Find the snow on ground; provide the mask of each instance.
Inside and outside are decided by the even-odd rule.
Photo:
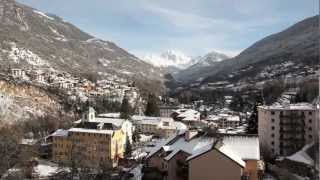
[[[129,179],[131,180],[141,180],[143,175],[141,171],[142,167],[142,164],[139,164],[139,165],[130,171],[130,172],[135,176]]]
[[[45,61],[36,54],[29,50],[24,48],[18,48],[15,43],[11,43],[11,50],[9,53],[8,57],[14,61],[14,62],[18,63],[21,61],[19,60],[24,60],[31,65],[38,66],[47,65],[47,62]]]
[[[110,64],[110,60],[108,60],[104,58],[100,58],[98,61],[104,66],[106,67]]]
[[[41,164],[40,164],[34,168],[34,170],[39,176],[40,177],[47,177],[56,173],[58,169],[58,167],[56,166]]]
[[[123,74],[130,75],[134,74],[134,73],[124,70],[120,70],[119,72]]]
[[[50,17],[44,13],[39,11],[34,10],[33,12],[41,16],[42,17],[44,17],[50,20],[54,20],[54,18],[52,17]]]
[[[53,38],[60,41],[64,41],[64,42],[68,41],[65,37],[64,35],[60,34],[57,30],[50,26],[49,25],[49,29],[58,37]]]
[[[301,150],[294,154],[290,156],[286,157],[286,159],[288,159],[292,161],[300,162],[305,164],[313,166],[314,165],[314,161],[306,152],[312,145],[313,147],[313,143],[311,144],[309,144],[303,147],[302,150]]]

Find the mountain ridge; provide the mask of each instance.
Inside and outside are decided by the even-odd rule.
[[[0,41],[0,70],[3,71],[9,67],[26,68],[50,68],[77,76],[82,76],[85,74],[93,74],[98,77],[109,76],[115,74],[119,76],[130,80],[145,81],[149,84],[154,84],[155,88],[149,88],[150,92],[162,89],[163,83],[162,71],[158,68],[146,63],[123,49],[112,42],[99,39],[82,31],[71,23],[63,21],[63,19],[56,16],[52,16],[35,9],[12,0],[4,0],[0,2]]]

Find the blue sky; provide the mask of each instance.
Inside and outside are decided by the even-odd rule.
[[[193,56],[203,55],[213,50],[216,50],[233,56],[251,45],[255,42],[271,34],[278,32],[303,19],[317,14],[318,0],[18,0],[18,1],[31,6],[41,11],[55,14],[59,16],[83,30],[99,38],[115,42],[121,47],[136,55],[140,56],[151,53],[160,53],[168,49],[172,49],[181,51],[188,55]]]

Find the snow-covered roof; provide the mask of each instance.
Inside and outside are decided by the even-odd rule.
[[[308,155],[306,151],[314,145],[314,143],[310,143],[312,144],[308,144],[304,146],[301,150],[290,156],[286,157],[286,159],[288,159],[292,161],[300,162],[305,164],[313,166],[314,164],[314,160]]]
[[[99,114],[98,117],[112,118],[119,118],[120,117],[120,113],[105,113],[103,114]]]
[[[216,148],[216,149],[224,154],[239,164],[243,167],[245,167],[246,163],[243,161],[241,156],[239,156],[239,154],[235,152],[233,152],[235,151],[231,149],[233,148],[226,145],[224,145],[219,148]]]
[[[188,128],[184,123],[176,121],[174,121],[174,126],[179,130],[187,130]]]
[[[118,127],[121,127],[126,120],[125,119],[113,118],[104,118],[96,117],[95,119],[94,117],[94,122],[100,122],[113,124]]]
[[[200,120],[200,114],[199,112],[192,109],[180,109],[173,111],[179,115],[176,117],[182,118],[183,121],[196,121]]]
[[[240,117],[236,115],[233,115],[221,113],[222,114],[214,115],[209,115],[207,119],[207,121],[218,121],[222,119],[224,119],[228,121],[240,121]]]
[[[68,130],[60,129],[57,130],[53,133],[49,136],[62,137],[68,136]]]
[[[190,159],[208,151],[212,148],[217,139],[218,138],[205,135],[200,135],[190,140],[186,140],[184,134],[173,137],[165,143],[154,148],[147,157],[151,157],[154,153],[158,152],[161,148],[165,147],[167,151],[171,152],[163,159],[169,160],[176,154],[180,151],[186,152],[191,155],[187,158]],[[224,146],[221,152],[229,154],[242,166],[243,162],[239,161],[239,157],[243,160],[259,160],[260,158],[259,142],[258,137],[252,136],[227,135],[224,135],[222,139],[223,145]]]
[[[113,134],[114,131],[112,130],[108,130],[102,129],[104,130],[94,129],[78,128],[72,128],[67,131],[72,132],[79,132],[90,133],[105,134]]]
[[[289,104],[285,105],[281,104],[274,104],[270,106],[258,106],[263,109],[274,110],[315,110],[316,108],[312,104],[308,103],[299,103],[295,104]]]

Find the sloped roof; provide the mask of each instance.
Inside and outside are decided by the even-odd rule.
[[[192,139],[187,141],[184,136],[184,134],[180,134],[171,139],[167,142],[162,145],[155,147],[153,151],[152,150],[148,156],[149,157],[158,152],[164,145],[167,151],[171,151],[172,152],[163,158],[166,160],[170,160],[176,154],[180,151],[185,152],[189,154],[188,160],[189,160],[209,151],[214,147],[218,139],[219,138],[206,135],[198,135]],[[227,135],[223,135],[222,140],[223,146],[217,149],[222,153],[223,153],[231,158],[241,165],[243,165],[243,160],[259,160],[260,158],[259,142],[258,137],[254,136]]]

